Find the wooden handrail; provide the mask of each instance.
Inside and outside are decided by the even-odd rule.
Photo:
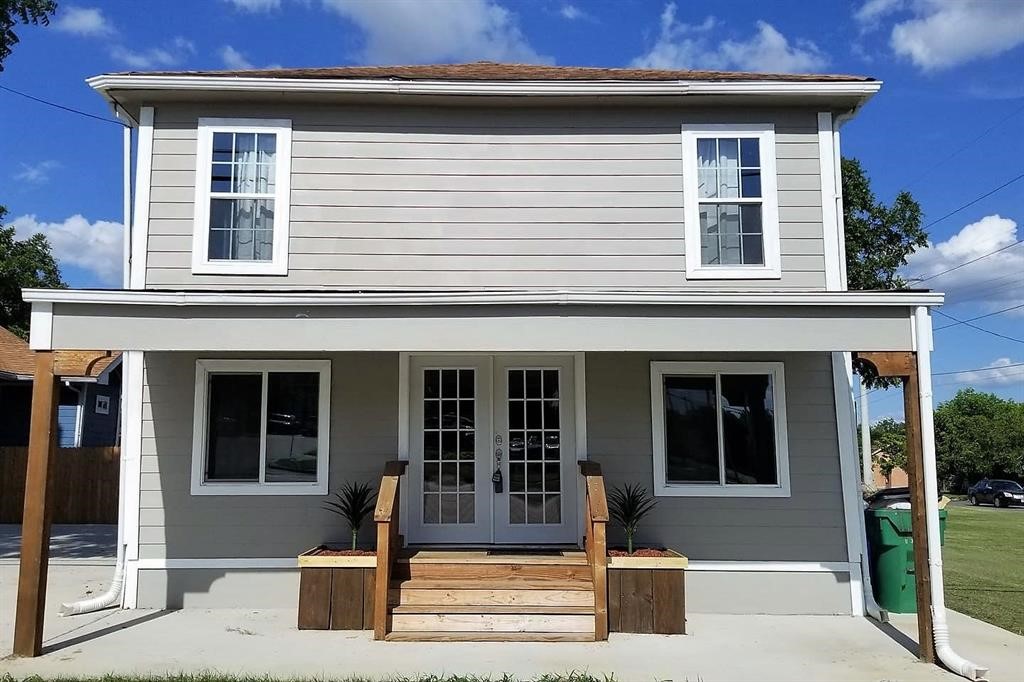
[[[608,636],[607,551],[606,525],[609,518],[603,475],[600,465],[593,461],[583,461],[579,463],[580,473],[584,478],[586,493],[586,504],[585,547],[588,561],[592,569],[595,600],[595,640],[600,641],[606,640]]]
[[[400,548],[398,502],[400,495],[400,480],[407,466],[407,460],[394,460],[386,463],[378,493],[374,516],[377,528],[376,563],[374,594],[374,639],[382,640],[387,636],[388,591],[394,562]]]

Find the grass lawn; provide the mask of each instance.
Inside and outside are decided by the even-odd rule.
[[[993,624],[1020,635],[1024,635],[1024,511],[952,506],[947,508],[949,512],[943,554],[947,607]]]

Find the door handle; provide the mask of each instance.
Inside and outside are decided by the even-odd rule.
[[[495,464],[495,470],[491,479],[493,486],[493,490],[495,494],[503,493],[503,478],[501,465],[503,453],[501,448],[497,447],[494,452]],[[500,444],[501,440],[499,435],[496,438],[496,442]]]

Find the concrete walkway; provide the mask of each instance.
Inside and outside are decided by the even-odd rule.
[[[613,674],[617,680],[715,681],[787,679],[857,681],[953,682],[955,676],[919,662],[911,652],[913,641],[899,633],[914,631],[913,618],[900,617],[888,632],[867,620],[845,617],[692,615],[689,621],[690,635],[681,637],[613,635],[608,643],[508,644],[378,643],[366,632],[297,631],[294,610],[109,611],[70,618],[56,617],[58,601],[81,597],[85,585],[94,593],[105,588],[111,572],[106,566],[68,565],[51,569],[46,628],[46,654],[39,659],[7,659],[0,661],[0,670],[18,678],[35,674],[41,677],[214,671],[282,677],[308,676],[328,679],[351,675],[379,678],[394,674],[455,673],[499,676],[509,672],[524,680],[545,673],[589,672],[599,677]],[[958,614],[952,614],[953,637],[962,653],[992,667],[994,682],[1020,680],[1024,669],[1024,639]],[[0,576],[0,651],[10,651],[17,566],[1,565]]]
[[[78,525],[53,525],[51,529],[50,557],[52,564],[77,563],[83,560],[93,563],[112,563],[115,555],[117,526],[102,524],[82,524]],[[20,524],[0,524],[0,564],[16,563],[20,552],[21,528]]]

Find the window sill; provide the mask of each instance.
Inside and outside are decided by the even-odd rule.
[[[764,267],[744,267],[740,266],[712,267],[705,266],[688,269],[685,273],[686,279],[719,280],[754,280],[781,279],[781,272],[778,268]]]
[[[328,494],[328,485],[326,481],[314,483],[280,483],[270,484],[248,483],[193,483],[191,487],[191,496],[254,496],[258,495],[287,496],[315,495],[324,496]]]
[[[286,262],[279,263],[269,262],[241,262],[205,262],[193,263],[191,271],[195,275],[260,275],[283,276],[288,274],[288,267]]]
[[[791,498],[791,492],[789,487],[760,485],[738,485],[732,486],[710,485],[665,485],[657,484],[655,488],[655,497],[733,497],[756,498]]]

